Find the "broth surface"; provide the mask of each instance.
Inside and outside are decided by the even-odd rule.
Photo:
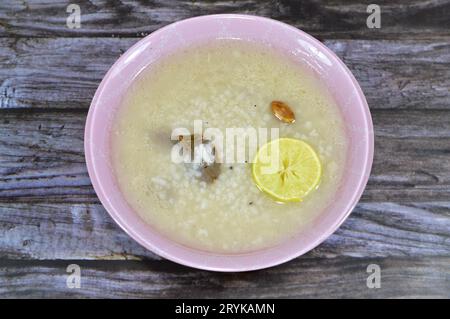
[[[309,70],[302,68],[277,52],[262,46],[236,40],[218,40],[206,45],[190,48],[167,57],[157,64],[147,68],[140,74],[131,86],[116,117],[112,138],[114,170],[120,187],[127,201],[143,219],[164,235],[184,245],[199,249],[223,253],[237,253],[256,250],[274,245],[302,231],[333,199],[342,178],[347,146],[344,124],[337,106],[328,92]],[[225,132],[225,128],[279,128],[279,137],[290,137],[304,140],[316,150],[322,163],[323,173],[319,187],[307,196],[303,202],[279,204],[259,190],[253,180],[249,163],[221,163],[221,172],[217,180],[209,184],[193,176],[184,164],[176,164],[171,161],[172,142],[170,138],[173,128],[182,127],[192,129],[194,120],[202,120],[204,128],[211,127],[218,128]],[[284,101],[293,109],[297,121],[291,125],[281,122],[270,112],[270,103],[275,100]]]

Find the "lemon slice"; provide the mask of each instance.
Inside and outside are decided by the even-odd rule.
[[[252,172],[255,183],[260,189],[274,198],[275,200],[283,202],[298,202],[303,200],[312,190],[316,189],[321,179],[322,167],[318,156],[312,147],[302,140],[290,138],[281,138],[269,142],[261,147],[257,153],[252,166]]]

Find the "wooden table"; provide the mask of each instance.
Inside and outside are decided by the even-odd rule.
[[[381,7],[381,29],[369,29],[366,25],[368,1],[345,0],[271,1],[265,0],[225,1],[191,1],[157,0],[153,1],[55,0],[1,0],[0,8],[0,297],[350,297],[450,297],[450,1],[376,1]],[[353,72],[364,90],[372,113],[375,129],[375,156],[372,174],[365,193],[349,219],[326,242],[307,254],[281,266],[248,273],[223,274],[190,269],[160,258],[138,245],[113,222],[96,197],[86,170],[83,147],[83,134],[87,111],[97,86],[112,63],[128,48],[145,35],[172,22],[192,16],[214,13],[247,13],[271,17],[294,25],[313,35],[338,54]],[[78,3],[81,9],[81,29],[69,29],[66,25],[68,3]],[[81,289],[69,289],[66,284],[68,264],[78,264],[81,268]],[[378,264],[381,269],[381,289],[369,289],[366,285],[368,264]]]

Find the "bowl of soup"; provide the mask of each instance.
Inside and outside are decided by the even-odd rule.
[[[85,130],[85,148],[88,171],[94,188],[101,202],[113,219],[137,242],[158,255],[183,265],[215,271],[247,271],[269,267],[288,261],[309,251],[329,237],[345,220],[359,200],[369,177],[373,156],[373,128],[369,109],[363,93],[353,75],[336,55],[316,39],[289,25],[262,17],[226,14],[197,17],[177,22],[162,28],[141,40],[122,55],[106,74],[97,91],[90,107]]]

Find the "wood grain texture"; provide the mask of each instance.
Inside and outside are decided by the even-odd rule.
[[[9,108],[52,108],[87,109],[98,85],[107,71],[119,56],[138,40],[133,38],[121,39],[106,38],[8,39],[0,39],[0,109]],[[328,40],[323,42],[341,57],[354,74],[364,91],[371,109],[450,109],[450,36],[443,40],[434,42],[427,40],[420,41],[350,40]]]
[[[89,36],[117,36],[140,37],[172,22],[199,15],[223,13],[243,13],[270,17],[293,25],[316,36],[330,38],[368,38],[397,39],[402,38],[427,39],[434,37],[448,36],[450,28],[450,1],[446,0],[423,1],[409,0],[406,6],[404,1],[380,0],[376,2],[381,8],[381,29],[368,29],[365,22],[369,15],[366,11],[369,4],[373,2],[368,0],[349,0],[345,1],[331,0],[326,1],[314,0],[241,0],[202,1],[188,0],[183,1],[171,0],[134,1],[124,0],[107,1],[103,0],[57,0],[53,1],[37,0],[18,1],[14,0],[3,0],[0,5],[0,36],[6,37]],[[65,10],[70,3],[79,4],[81,11],[81,29],[69,29],[66,25],[66,20],[69,15]]]
[[[101,204],[5,204],[1,203],[0,208],[0,258],[15,259],[39,260],[48,259],[85,259],[118,260],[141,259],[158,260],[162,259],[142,247],[121,230],[103,208]]]
[[[50,260],[54,259],[77,260],[161,260],[161,258],[151,253],[135,242],[118,227],[100,204],[84,204],[54,203],[30,204],[0,203],[0,260],[4,258],[18,260]],[[450,202],[415,203],[401,204],[389,202],[374,202],[372,203],[360,203],[355,209],[348,220],[328,239],[321,245],[308,254],[314,258],[359,257],[359,258],[420,256],[425,257],[450,256]]]
[[[10,202],[14,201],[44,203],[54,202],[97,203],[97,198],[92,188],[85,165],[83,140],[86,112],[72,111],[41,111],[23,112],[15,111],[7,112],[3,111],[0,121],[0,202]],[[400,202],[416,201],[418,197],[424,201],[447,201],[450,197],[450,119],[450,111],[429,111],[377,110],[373,115],[375,130],[375,158],[371,176],[362,201],[367,202],[385,202],[389,201]]]
[[[2,0],[0,4],[0,298],[29,297],[193,298],[230,297],[343,298],[450,298],[450,18],[450,0],[404,1],[380,0],[382,29],[367,29],[366,24],[368,0],[213,0],[209,1],[177,0],[75,0]],[[89,104],[102,77],[118,57],[143,36],[174,21],[198,15],[216,13],[246,13],[270,17],[292,24],[317,37],[344,61],[354,74],[364,91],[372,112],[375,129],[375,156],[372,174],[362,199],[342,226],[320,246],[300,258],[274,268],[247,273],[223,274],[190,269],[160,258],[140,246],[114,223],[97,199],[86,171],[83,146],[84,123]],[[73,263],[81,265],[82,289],[68,289],[66,267]],[[68,3],[79,3],[82,13],[80,29],[69,29],[66,25]],[[381,289],[366,288],[367,265],[380,264],[382,274]]]
[[[450,258],[446,257],[420,258],[374,258],[366,259],[343,257],[329,259],[311,257],[307,255],[277,267],[259,271],[231,274],[206,272],[183,267],[167,261],[149,261],[145,262],[129,261],[40,261],[28,262],[0,260],[0,297],[6,298],[14,296],[25,297],[68,297],[147,298],[318,298],[322,297],[349,298],[444,298],[450,297],[448,265]],[[66,285],[67,276],[66,267],[73,262],[81,267],[81,289],[68,289]],[[378,264],[381,270],[381,289],[368,289],[366,285],[367,276],[366,269],[369,264]]]

